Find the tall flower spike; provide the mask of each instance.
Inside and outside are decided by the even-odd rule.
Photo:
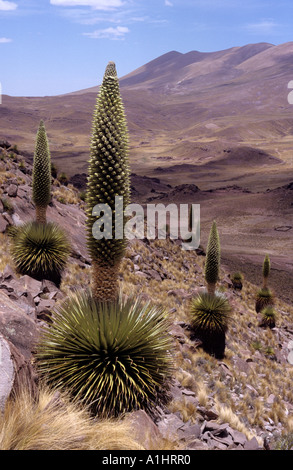
[[[205,278],[207,285],[208,292],[211,294],[215,294],[215,288],[219,277],[220,263],[220,242],[216,222],[214,221],[211,228],[208,241],[206,257],[205,270]]]
[[[263,263],[263,288],[267,288],[267,283],[270,272],[270,259],[268,255],[266,255],[264,260]]]
[[[35,205],[36,215],[36,222],[41,223],[46,223],[46,215],[47,207],[50,202],[51,196],[51,160],[48,141],[44,123],[41,119],[36,138],[33,166],[32,194],[32,198]]]
[[[87,206],[87,244],[92,263],[93,280],[92,289],[94,298],[99,301],[115,300],[118,294],[118,271],[120,262],[124,255],[127,244],[125,236],[116,239],[115,226],[115,218],[123,222],[123,228],[126,222],[125,213],[125,207],[129,204],[130,192],[128,153],[128,136],[127,125],[118,80],[115,63],[110,61],[106,68],[98,96],[94,114],[91,145],[91,154],[90,158],[86,200]],[[97,204],[107,204],[111,209],[112,217],[105,221],[105,228],[107,223],[111,232],[112,238],[107,237],[99,239],[93,235],[93,228],[98,216],[92,213]],[[123,204],[115,211],[115,200],[117,196],[123,198]]]

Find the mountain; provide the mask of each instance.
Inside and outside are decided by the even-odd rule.
[[[267,165],[268,178],[275,187],[286,182],[287,164],[291,156],[293,122],[292,109],[288,101],[288,83],[293,77],[293,42],[277,45],[265,43],[253,44],[215,52],[193,51],[183,54],[174,50],[155,59],[120,79],[121,90],[126,110],[130,135],[130,155],[133,172],[157,177],[155,167],[166,168],[165,182],[169,184],[174,176],[168,174],[167,167],[184,163],[204,167],[198,172],[202,182],[206,188],[221,184],[221,171],[211,179],[205,172],[207,163],[224,157],[227,150],[240,146],[257,149],[281,160],[276,178],[276,165]],[[7,138],[32,155],[36,130],[40,118],[46,121],[53,159],[59,168],[70,175],[87,171],[92,116],[98,90],[98,85],[88,89],[54,97],[13,97],[4,95],[0,109],[0,138]],[[256,170],[247,174],[247,183],[254,187]],[[231,177],[231,184],[235,183],[240,175],[234,168]],[[189,176],[182,173],[180,183],[192,182],[184,179]],[[264,169],[261,163],[260,172]]]

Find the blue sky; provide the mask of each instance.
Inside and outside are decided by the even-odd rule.
[[[194,0],[0,0],[0,82],[2,86],[2,93],[14,96],[41,96],[61,94],[97,85],[101,83],[104,70],[109,60],[115,60],[119,77],[128,73],[149,61],[171,50],[176,50],[183,53],[193,50],[209,52],[252,43],[263,42],[278,44],[293,40],[293,4],[291,0]]]

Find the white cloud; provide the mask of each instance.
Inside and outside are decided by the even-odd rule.
[[[130,31],[127,27],[119,26],[115,28],[111,27],[94,31],[90,33],[84,33],[84,35],[94,39],[105,39],[118,40],[122,40],[125,38],[125,34],[129,33]]]
[[[123,1],[121,0],[50,0],[51,5],[66,7],[87,6],[97,10],[110,10],[110,9],[119,7],[123,5]]]
[[[2,42],[2,44],[4,43],[8,43],[12,42],[12,39],[4,37],[0,37],[0,45]]]
[[[165,0],[165,6],[169,6],[172,7],[173,5],[169,0]]]
[[[270,19],[264,19],[256,23],[251,23],[246,25],[245,28],[248,32],[255,34],[262,34],[271,33],[275,32],[277,26],[278,27],[279,26],[274,20]]]
[[[0,11],[8,11],[15,10],[17,8],[17,4],[13,2],[4,0],[0,0]]]

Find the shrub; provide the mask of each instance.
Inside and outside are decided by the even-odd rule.
[[[58,286],[61,281],[61,274],[70,253],[70,244],[63,230],[57,224],[51,223],[45,223],[29,222],[15,229],[11,235],[11,254],[17,269],[22,274],[26,274],[38,280],[47,279],[52,281]]]
[[[148,304],[143,305],[138,299],[119,297],[116,301],[100,303],[94,300],[90,292],[85,291],[72,294],[53,314],[53,323],[49,329],[45,329],[37,349],[37,361],[38,369],[48,384],[67,389],[74,398],[88,405],[94,412],[104,416],[117,415],[131,410],[140,408],[149,410],[158,402],[165,399],[172,368],[172,361],[169,350],[171,346],[170,337],[168,333],[169,322],[162,309]]]
[[[293,431],[288,431],[290,432],[285,432],[280,436],[275,437],[272,442],[272,450],[283,450],[281,451],[288,450],[292,450],[293,448]]]
[[[231,308],[227,299],[224,295],[219,293],[212,294],[205,292],[198,295],[191,303],[191,328],[194,333],[202,342],[202,346],[205,351],[206,352],[218,358],[224,357],[225,345],[225,335],[228,328],[231,312]]]

